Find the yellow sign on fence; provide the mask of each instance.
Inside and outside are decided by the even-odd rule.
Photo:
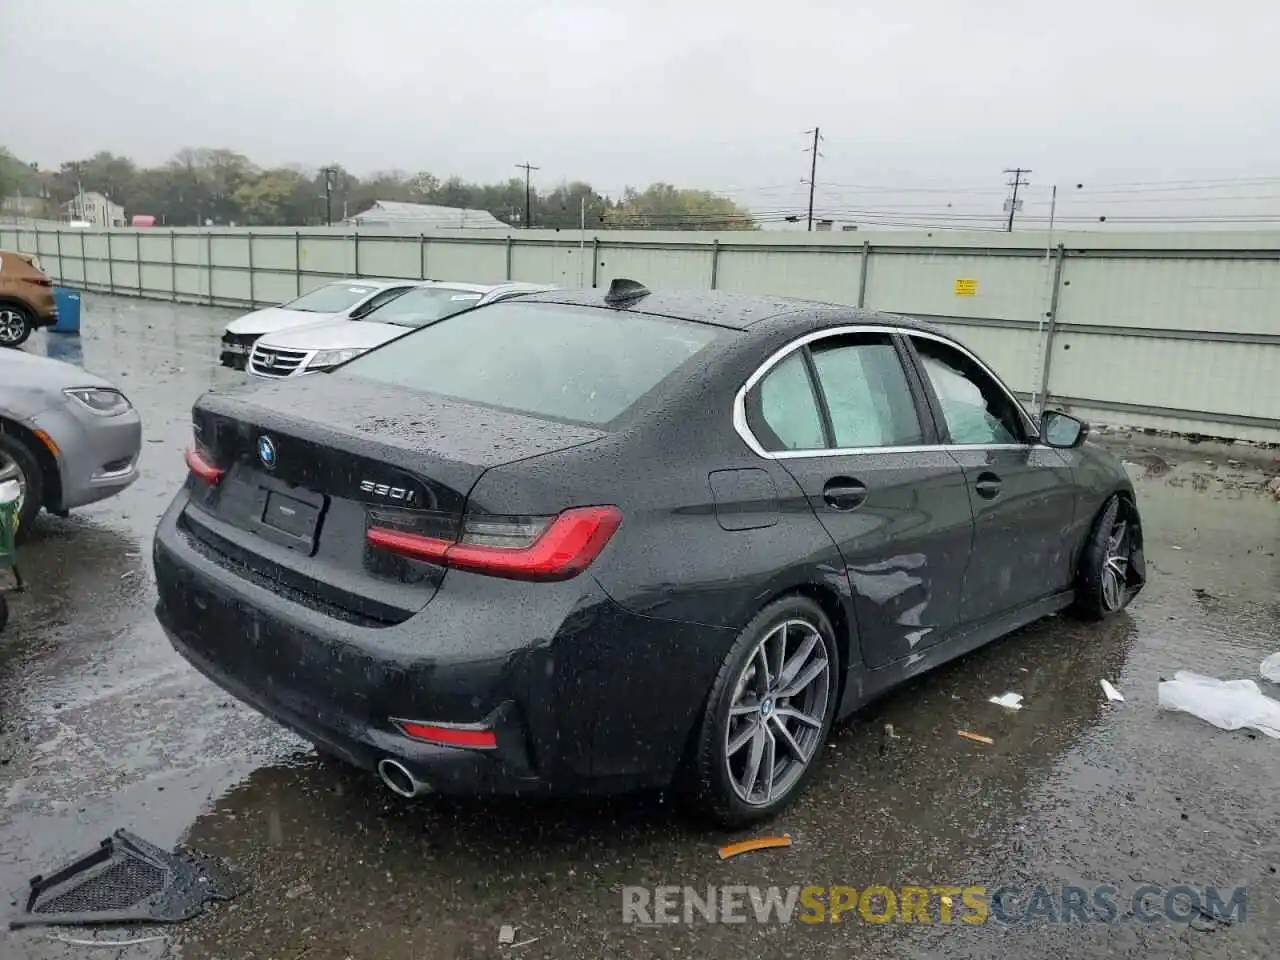
[[[957,278],[954,282],[954,292],[956,296],[975,296],[977,291],[978,280],[973,278]]]

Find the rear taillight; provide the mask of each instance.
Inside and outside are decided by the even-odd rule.
[[[195,447],[188,447],[185,452],[185,461],[191,473],[208,484],[217,485],[225,473],[225,471],[211,463]]]
[[[496,733],[491,729],[479,725],[463,724],[446,724],[395,720],[396,724],[405,735],[412,739],[435,744],[476,749],[494,749],[497,745]]]
[[[53,287],[54,285],[53,281],[45,277],[39,277],[37,278],[33,278],[29,281],[37,286],[46,287]]]
[[[601,552],[622,521],[621,511],[611,506],[573,508],[551,518],[499,517],[470,518],[464,521],[460,539],[448,540],[381,526],[369,527],[366,540],[371,546],[407,557],[483,574],[513,579],[544,581],[568,580],[585,570]]]

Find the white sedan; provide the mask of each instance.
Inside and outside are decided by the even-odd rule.
[[[222,337],[220,360],[222,365],[236,369],[244,369],[250,352],[257,339],[264,335],[336,319],[345,320],[358,318],[378,308],[418,285],[422,281],[360,278],[331,282],[283,304],[258,310],[236,319],[227,326]]]
[[[532,292],[555,288],[548,285],[512,282],[495,284],[424,282],[374,310],[362,313],[359,319],[339,319],[261,336],[253,346],[248,366],[249,373],[257,378],[276,379],[304,375],[333,367],[418,328],[471,308]]]

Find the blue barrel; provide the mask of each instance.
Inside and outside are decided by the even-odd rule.
[[[58,316],[56,323],[49,330],[55,333],[79,333],[80,329],[81,297],[80,291],[59,286],[54,289],[55,302]]]

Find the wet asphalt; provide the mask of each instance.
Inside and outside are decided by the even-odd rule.
[[[28,881],[124,826],[166,848],[181,841],[221,859],[252,885],[246,893],[186,924],[97,930],[42,928],[0,933],[0,958],[150,957],[396,960],[477,957],[1079,957],[1266,957],[1280,955],[1280,740],[1218,729],[1191,717],[1156,710],[1157,682],[1183,668],[1224,678],[1257,677],[1261,658],[1280,648],[1280,503],[1263,488],[1280,469],[1278,454],[1111,434],[1135,478],[1146,525],[1150,586],[1126,614],[1099,627],[1053,617],[898,690],[834,733],[821,769],[804,798],[767,829],[792,836],[792,846],[720,861],[716,847],[738,837],[691,823],[662,795],[580,802],[399,800],[371,777],[321,759],[309,746],[226,696],[176,656],[154,621],[149,546],[154,525],[183,477],[190,404],[204,389],[242,376],[215,366],[215,337],[236,312],[86,294],[81,338],[38,334],[26,349],[76,362],[115,381],[137,405],[146,424],[141,479],[123,495],[62,519],[43,517],[21,556],[30,591],[13,599],[13,621],[0,639],[0,922],[19,911]],[[839,924],[624,925],[621,887],[669,885],[850,885],[1113,885],[1121,890],[1121,918],[1105,923],[871,924],[851,913]],[[1125,893],[1142,884],[1248,887],[1244,922],[1140,922],[1124,915]],[[53,939],[153,939],[108,951]],[[1026,698],[1017,713],[986,702],[1010,690]],[[1106,678],[1124,692],[1125,703],[1107,706],[1098,681]],[[498,945],[503,923],[517,928],[518,948]],[[961,728],[993,738],[989,747],[956,736]]]

